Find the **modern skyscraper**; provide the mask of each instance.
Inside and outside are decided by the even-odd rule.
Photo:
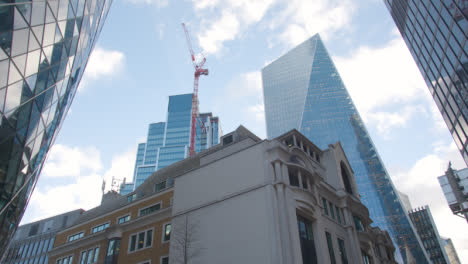
[[[113,0],[58,0],[56,1],[0,1],[0,207],[0,255],[2,255],[6,245],[15,231],[37,181],[47,153],[54,140],[73,99],[90,54],[98,38],[111,4]]]
[[[126,183],[121,186],[120,193],[123,195],[131,192],[142,183],[150,175],[157,170],[188,157],[189,153],[191,122],[192,98],[193,94],[186,94],[170,96],[169,99],[167,121],[150,124],[148,129],[147,142],[138,144],[134,173],[134,183]],[[199,152],[219,143],[219,138],[221,135],[219,123],[219,119],[210,113],[201,113],[196,128],[196,142],[195,151]]]
[[[450,163],[447,170],[443,176],[439,176],[438,179],[446,199],[450,208],[454,214],[465,218],[468,223],[468,168],[460,170],[455,170],[451,168],[451,164]]]
[[[450,238],[443,238],[442,236],[442,242],[444,246],[446,253],[448,257],[449,261],[450,264],[461,264],[461,262],[459,258],[455,248]]]
[[[268,138],[274,138],[291,129],[296,128],[320,148],[326,148],[330,142],[341,141],[343,147],[353,169],[362,202],[369,210],[375,225],[388,231],[398,249],[395,253],[398,261],[407,263],[411,254],[418,263],[429,263],[428,259],[407,214],[402,205],[395,188],[345,87],[339,75],[318,34],[317,34],[262,69],[263,86],[267,132]]]
[[[419,68],[434,99],[466,163],[468,164],[468,147],[467,143],[468,129],[468,35],[468,0],[436,0],[430,1],[408,0],[384,0],[400,32]]]
[[[442,240],[440,236],[431,213],[430,209],[427,205],[424,207],[411,210],[409,214],[411,220],[415,227],[428,255],[430,256],[432,263],[445,264],[450,264],[450,263],[443,244],[441,244]]]

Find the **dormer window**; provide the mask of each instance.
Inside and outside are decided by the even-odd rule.
[[[225,136],[223,139],[223,145],[225,145],[229,144],[233,142],[233,135],[228,135],[230,136]]]
[[[158,192],[166,188],[166,181],[162,181],[164,182],[161,182],[155,185],[155,192]]]
[[[132,202],[132,201],[136,200],[137,196],[136,193],[132,194],[127,196],[127,200],[128,202]]]

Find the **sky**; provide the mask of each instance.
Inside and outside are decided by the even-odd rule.
[[[262,68],[316,33],[320,33],[396,187],[408,195],[414,208],[429,205],[441,236],[452,238],[461,260],[468,260],[468,232],[466,220],[452,214],[436,178],[444,173],[450,160],[456,170],[466,167],[458,151],[417,67],[382,0],[125,0],[114,0],[99,40],[90,58],[78,91],[70,110],[47,160],[22,222],[24,224],[78,208],[89,209],[99,205],[102,193],[102,181],[106,180],[106,190],[111,189],[111,178],[130,181],[133,175],[137,144],[145,141],[148,124],[166,120],[168,96],[193,92],[193,69],[181,23],[185,22],[190,32],[195,52],[203,52],[210,75],[201,77],[199,87],[200,110],[219,116],[224,133],[228,133],[241,124],[262,138],[266,137],[261,79]]]

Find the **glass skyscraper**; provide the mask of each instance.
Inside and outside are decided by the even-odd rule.
[[[0,206],[0,256],[20,221],[26,206],[37,181],[47,153],[55,138],[70,106],[80,81],[90,54],[98,38],[111,4],[113,0],[75,0],[29,1],[0,0]]]
[[[161,169],[186,158],[189,154],[191,122],[192,100],[193,94],[186,94],[170,96],[169,100],[167,116],[167,121],[150,124],[148,129],[147,142],[138,144],[134,173],[134,182],[121,185],[120,193],[123,195],[131,192],[142,183],[156,170]],[[219,119],[210,113],[200,113],[198,121],[196,125],[196,132],[195,151],[199,152],[219,143],[220,132]]]
[[[468,128],[468,22],[468,0],[384,0],[400,32],[417,64],[436,103],[466,163],[468,164],[468,148],[467,144]]]
[[[294,128],[298,130],[321,148],[326,148],[330,142],[340,141],[350,162],[357,182],[361,200],[368,208],[374,224],[382,229],[387,230],[398,249],[395,253],[397,261],[407,263],[408,259],[416,259],[417,263],[429,263],[428,259],[406,212],[403,208],[395,188],[348,93],[339,75],[318,34],[317,34],[262,69],[262,74],[267,134],[268,138],[274,138]]]

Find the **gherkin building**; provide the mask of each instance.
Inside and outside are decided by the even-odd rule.
[[[88,59],[97,40],[113,0],[40,0],[36,1],[14,0],[0,0],[0,211],[0,256],[3,254],[21,219],[36,184],[47,154],[55,139],[73,99],[86,66]]]

